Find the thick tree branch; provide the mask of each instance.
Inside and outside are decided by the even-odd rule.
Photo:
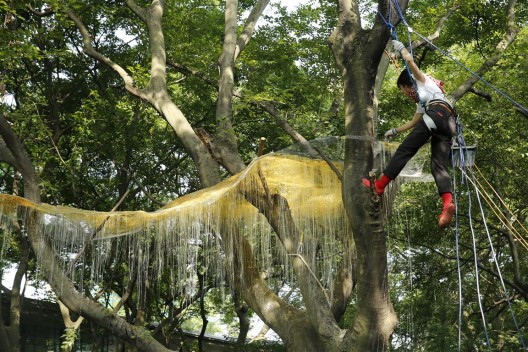
[[[244,28],[242,32],[237,41],[236,46],[234,57],[234,61],[236,61],[238,57],[250,40],[254,32],[256,24],[258,20],[267,6],[271,0],[258,0],[256,4],[252,8],[251,12],[246,20]]]
[[[357,273],[349,268],[348,269],[348,265],[344,265],[340,267],[336,275],[333,291],[333,299],[331,307],[331,310],[335,320],[339,322],[343,316],[347,308],[353,293],[355,286],[357,282]],[[352,264],[352,268],[356,267]]]
[[[30,245],[27,239],[24,235],[20,227],[17,222],[16,227],[20,245],[19,263],[13,280],[11,296],[10,313],[10,329],[14,329],[9,333],[14,337],[19,337],[21,325],[22,295],[24,295],[23,290],[21,290],[23,278],[26,274],[29,260]],[[19,342],[17,341],[13,343],[18,347]]]
[[[148,31],[151,57],[151,76],[147,87],[141,90],[134,87],[134,80],[123,68],[95,50],[92,46],[89,33],[82,22],[75,15],[70,9],[66,10],[66,14],[74,22],[81,33],[83,40],[84,52],[88,55],[108,66],[118,73],[123,80],[127,91],[151,104],[166,120],[183,143],[186,150],[190,155],[197,166],[200,181],[204,187],[212,186],[220,181],[218,165],[210,156],[206,148],[201,142],[183,113],[172,100],[166,87],[166,54],[162,23],[165,1],[154,0],[145,12]]]
[[[128,324],[117,314],[110,314],[99,304],[91,301],[76,290],[72,282],[65,275],[56,259],[54,252],[45,238],[39,231],[37,215],[29,211],[26,217],[28,238],[37,257],[38,262],[58,297],[68,308],[93,320],[102,326],[112,331],[121,338],[133,343],[140,348],[156,351],[168,351],[156,341],[143,329]],[[40,204],[40,197],[38,176],[28,155],[18,138],[11,129],[3,114],[0,114],[0,134],[16,160],[18,169],[22,175],[24,182],[24,197],[35,203]]]
[[[3,113],[0,113],[0,135],[5,143],[5,144],[9,149],[12,156],[15,160],[15,168],[23,175],[24,191],[26,198],[36,202],[40,202],[39,178],[27,153],[24,147],[18,138],[12,130]]]
[[[287,120],[274,105],[271,101],[253,100],[249,100],[250,104],[263,109],[271,115],[275,120],[278,126],[284,130],[293,140],[301,145],[313,156],[319,156],[324,159],[341,181],[342,179],[342,175],[332,162],[320,149],[315,146],[313,146],[296,130],[289,124]],[[218,88],[217,82],[201,72],[180,64],[169,61],[168,64],[180,72],[185,74],[192,75],[199,78],[212,87]],[[197,133],[208,148],[212,156],[217,162],[225,167],[214,141],[204,129],[197,129]],[[241,99],[245,99],[243,95],[239,92],[235,91],[233,95]]]
[[[283,117],[279,110],[269,101],[250,101],[251,104],[262,108],[272,116],[275,120],[278,126],[282,128],[291,138],[302,146],[310,155],[315,156],[319,156],[325,161],[338,177],[342,182],[342,174],[328,157],[316,146],[311,145],[303,136],[288,123],[287,119]]]
[[[0,139],[0,162],[4,162],[14,167],[16,166],[16,160],[5,143],[3,139]]]
[[[66,328],[73,329],[77,330],[80,326],[84,319],[84,317],[80,316],[74,321],[71,318],[70,314],[70,310],[59,300],[58,299],[58,303],[62,318]]]
[[[220,74],[218,88],[218,96],[215,111],[217,132],[215,138],[215,154],[219,155],[223,165],[232,176],[245,168],[245,164],[238,151],[238,145],[232,122],[233,112],[232,102],[235,83],[234,74],[235,70],[234,66],[237,37],[238,18],[237,14],[238,6],[238,0],[226,0],[224,38],[222,52],[219,58],[219,68]]]
[[[167,65],[171,67],[185,75],[191,75],[196,77],[200,79],[209,85],[217,90],[218,88],[218,81],[214,79],[213,79],[200,71],[194,69],[169,60],[167,60]]]
[[[507,8],[507,28],[501,41],[497,45],[494,52],[481,66],[476,72],[476,77],[474,74],[469,78],[459,87],[450,94],[451,99],[455,102],[459,100],[479,81],[481,76],[490,71],[498,62],[501,59],[504,52],[507,48],[515,39],[519,31],[519,29],[516,24],[516,19],[515,6],[517,2],[516,0],[509,0]]]
[[[471,87],[468,91],[476,95],[485,99],[486,101],[491,102],[492,98],[491,94],[487,92],[480,90],[477,89],[473,87]]]
[[[270,326],[279,334],[295,330],[288,343],[305,345],[302,341],[308,339],[312,341],[314,336],[320,336],[315,332],[316,327],[310,314],[310,309],[302,310],[294,307],[286,302],[270,290],[257,268],[251,245],[240,233],[234,230],[233,239],[237,245],[234,249],[234,255],[243,264],[243,268],[237,268],[241,275],[236,275],[234,284],[248,305],[254,309],[266,324]],[[288,221],[289,214],[281,214],[282,206],[279,210],[274,203],[280,199],[280,195],[267,196],[256,192],[252,188],[243,192],[246,199],[264,214],[275,231],[279,231],[277,235],[281,241],[288,240],[291,245],[285,245],[287,251],[289,252],[296,241],[294,237],[298,237],[299,233],[289,233],[290,225],[281,223],[281,219]],[[305,266],[294,263],[294,269],[301,285],[312,279]],[[322,346],[314,345],[308,346],[305,352],[318,352],[323,350]],[[298,270],[302,270],[304,275],[299,276]],[[303,329],[296,329],[295,326],[303,326]],[[336,324],[334,322],[328,329]],[[309,299],[305,303],[310,304]],[[324,310],[323,306],[318,308]],[[293,261],[298,261],[297,257]],[[319,291],[323,296],[325,294]]]
[[[19,237],[20,242],[20,262],[14,278],[12,291],[10,294],[11,298],[10,309],[10,326],[11,332],[6,331],[4,320],[0,318],[0,347],[7,350],[18,350],[20,345],[20,332],[21,292],[20,290],[23,277],[26,272],[29,253],[29,244],[26,237],[22,233],[19,224],[15,223],[14,227]],[[5,118],[3,113],[0,113],[0,135],[2,139],[2,149],[7,148],[8,150],[4,152],[12,162],[14,167],[23,176],[24,190],[24,194],[40,202],[39,178],[27,153],[24,147]],[[2,313],[0,307],[0,314]]]
[[[259,196],[254,190],[246,190],[245,196],[268,220],[288,254],[292,257],[293,268],[296,273],[310,320],[322,339],[322,343],[327,346],[337,346],[341,337],[340,330],[330,308],[330,303],[326,293],[317,278],[311,270],[309,265],[298,249],[302,242],[302,237],[291,215],[291,211],[286,199],[278,194],[271,194]],[[261,177],[262,186],[266,189],[266,181]]]
[[[133,0],[125,0],[126,5],[145,23],[147,22],[147,10],[137,5],[137,3]]]

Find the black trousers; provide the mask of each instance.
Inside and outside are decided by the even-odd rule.
[[[454,134],[454,120],[453,116],[445,117],[437,117],[431,116],[437,127],[436,130],[429,130],[423,119],[418,122],[410,133],[399,146],[383,173],[392,180],[396,178],[409,160],[416,154],[421,147],[431,139],[431,171],[438,189],[439,194],[448,192],[452,192],[452,186],[451,179],[448,168],[449,164],[449,157],[452,144],[452,137]]]

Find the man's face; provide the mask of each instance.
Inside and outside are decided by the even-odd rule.
[[[399,87],[402,93],[403,93],[415,102],[418,102],[418,97],[414,88],[415,87],[409,86],[405,86],[403,85]]]
[[[414,91],[413,87],[409,86],[405,86],[401,85],[400,88],[401,92],[408,96],[412,96],[412,95]]]

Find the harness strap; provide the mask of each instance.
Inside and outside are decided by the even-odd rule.
[[[437,128],[436,124],[434,122],[430,116],[429,116],[425,113],[422,117],[427,127],[430,131],[435,131]]]
[[[445,108],[451,115],[456,115],[455,110],[451,104],[447,101],[443,99],[434,99],[430,100],[425,109],[427,110],[428,108],[436,106],[441,106]]]
[[[457,115],[455,110],[451,104],[447,101],[443,99],[434,99],[429,102],[425,108],[425,112],[423,116],[423,120],[430,131],[436,131],[437,127],[431,116],[427,114],[430,113],[436,114],[445,118],[449,118],[451,116],[455,117],[455,120]],[[439,113],[438,108],[440,111],[443,110],[448,114]]]

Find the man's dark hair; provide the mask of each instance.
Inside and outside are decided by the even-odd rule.
[[[409,71],[406,69],[404,69],[400,74],[399,78],[398,76],[397,84],[398,88],[401,88],[402,86],[407,87],[412,87],[414,86]]]

